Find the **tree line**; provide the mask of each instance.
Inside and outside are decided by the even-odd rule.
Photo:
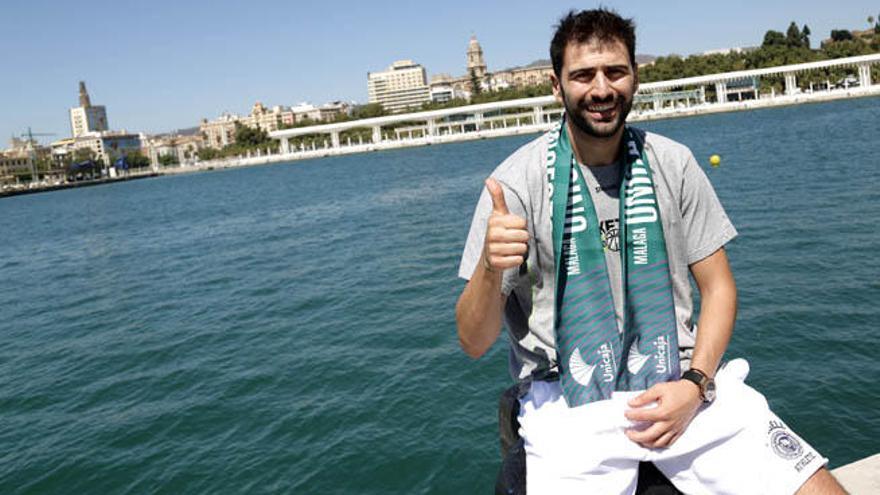
[[[651,82],[691,77],[715,73],[747,70],[869,54],[880,51],[880,23],[873,25],[874,17],[868,17],[873,31],[872,36],[856,36],[852,31],[835,29],[831,31],[830,39],[815,50],[811,48],[811,29],[806,25],[800,27],[793,21],[785,32],[769,30],[765,33],[761,46],[755,48],[721,54],[693,55],[686,57],[675,55],[657,58],[653,64],[639,69],[640,81]],[[798,75],[799,82],[806,84],[827,81],[836,82],[845,77],[852,69],[832,68]],[[773,88],[780,91],[784,86],[784,76],[761,77],[761,90]],[[875,66],[874,78],[880,76]]]

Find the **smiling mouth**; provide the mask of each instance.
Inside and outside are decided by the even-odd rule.
[[[615,109],[617,106],[615,102],[610,102],[612,103],[596,104],[588,105],[587,108],[588,111],[594,113],[603,113],[608,112]]]
[[[594,121],[605,122],[611,122],[615,117],[619,107],[618,102],[616,99],[614,101],[605,103],[595,103],[586,105],[586,110],[590,116]]]

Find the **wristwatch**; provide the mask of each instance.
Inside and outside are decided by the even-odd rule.
[[[700,389],[700,396],[704,403],[711,403],[716,398],[716,385],[714,379],[709,377],[707,374],[700,370],[695,368],[691,368],[683,373],[681,378],[695,383]]]

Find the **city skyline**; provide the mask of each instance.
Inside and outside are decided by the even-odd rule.
[[[333,100],[367,102],[367,73],[382,70],[395,60],[410,59],[426,67],[429,77],[443,72],[458,76],[465,72],[467,43],[474,34],[482,44],[489,70],[499,70],[545,58],[554,23],[571,5],[554,1],[536,5],[524,2],[489,2],[475,6],[459,2],[447,3],[426,18],[424,7],[414,5],[342,3],[333,8],[325,5],[292,5],[270,2],[247,6],[224,2],[174,6],[166,2],[124,7],[104,2],[52,5],[47,2],[19,3],[4,7],[9,28],[0,33],[0,42],[9,49],[5,65],[11,69],[0,83],[0,137],[4,142],[32,127],[35,132],[52,132],[56,140],[70,135],[68,110],[77,105],[78,81],[85,80],[94,101],[106,106],[111,128],[156,133],[197,126],[201,118],[214,118],[224,112],[245,113],[257,100],[267,105],[294,105],[305,100],[317,104]],[[673,16],[666,7],[645,2],[611,2],[606,4],[637,21],[639,38],[638,53],[651,55],[688,54],[729,47],[758,45],[767,29],[785,30],[791,21],[811,26],[814,48],[833,29],[865,29],[867,15],[878,16],[879,4],[859,0],[843,6],[810,1],[797,5],[768,5],[750,0],[733,13],[706,12],[697,1],[679,4]]]

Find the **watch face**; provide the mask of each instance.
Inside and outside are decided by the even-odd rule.
[[[707,402],[711,402],[715,400],[716,394],[716,386],[715,381],[710,379],[705,383],[704,400]]]

